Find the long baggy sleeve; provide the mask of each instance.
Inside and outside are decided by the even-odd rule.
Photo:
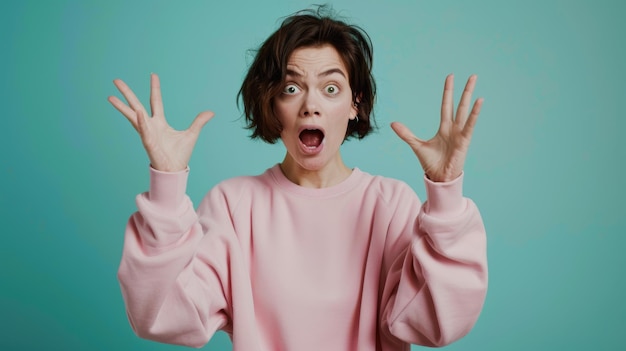
[[[391,221],[387,246],[385,252],[388,271],[383,291],[381,319],[382,329],[403,342],[428,346],[444,346],[466,335],[476,322],[483,305],[487,289],[486,235],[484,225],[476,205],[469,199],[462,197],[462,176],[451,182],[445,183],[434,183],[425,178],[428,200],[420,207],[408,197],[398,203]],[[417,213],[417,220],[410,219]]]
[[[223,264],[226,260],[223,254],[218,256],[201,254],[209,243],[212,247],[211,252],[227,252],[226,247],[230,245],[229,240],[212,240],[208,243],[201,224],[189,198],[185,195],[187,172],[165,173],[151,169],[150,191],[137,196],[138,211],[132,215],[127,224],[123,253],[118,275],[130,323],[136,333],[141,337],[158,341],[197,347],[204,345],[215,331],[230,323],[230,312],[228,307],[229,289],[229,267]]]

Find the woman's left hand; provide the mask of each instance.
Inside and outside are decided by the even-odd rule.
[[[398,122],[393,122],[391,126],[398,136],[410,146],[418,158],[428,178],[436,182],[445,182],[453,180],[461,175],[474,128],[483,102],[482,98],[476,100],[468,115],[469,107],[476,82],[477,76],[473,75],[468,79],[455,115],[453,103],[453,74],[446,77],[441,110],[441,121],[437,134],[431,139],[426,141],[416,137],[407,127]]]

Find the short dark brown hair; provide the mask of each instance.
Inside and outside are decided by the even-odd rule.
[[[243,103],[247,128],[252,130],[251,138],[259,138],[273,145],[280,137],[282,127],[273,110],[274,99],[282,92],[288,60],[293,51],[302,47],[314,47],[329,44],[335,48],[342,59],[348,71],[353,103],[358,105],[358,118],[349,122],[346,134],[346,139],[353,137],[363,138],[374,129],[373,108],[376,91],[376,85],[372,74],[373,52],[371,40],[366,32],[356,25],[350,25],[341,20],[333,18],[332,10],[325,6],[320,6],[315,10],[306,10],[298,12],[284,19],[281,25],[259,48],[244,80],[237,96]]]

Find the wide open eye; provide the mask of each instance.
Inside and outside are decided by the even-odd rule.
[[[293,95],[299,92],[301,90],[294,84],[289,84],[285,86],[283,90],[283,94],[289,95]]]
[[[329,85],[325,87],[325,92],[330,95],[335,95],[339,93],[339,89],[336,85],[332,84]]]

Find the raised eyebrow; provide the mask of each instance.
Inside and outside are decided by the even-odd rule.
[[[286,75],[289,76],[302,77],[302,74],[291,69],[286,69]]]
[[[337,68],[331,68],[318,74],[318,77],[325,77],[336,73],[341,75],[342,76],[347,79],[346,75],[344,73],[341,69]],[[299,78],[303,76],[302,74],[291,69],[287,69],[286,71],[286,75],[288,76],[292,76],[297,77]]]
[[[347,79],[346,75],[344,73],[341,69],[337,68],[332,68],[330,69],[320,73],[318,76],[323,77],[325,77],[336,73],[341,75],[342,76]]]

